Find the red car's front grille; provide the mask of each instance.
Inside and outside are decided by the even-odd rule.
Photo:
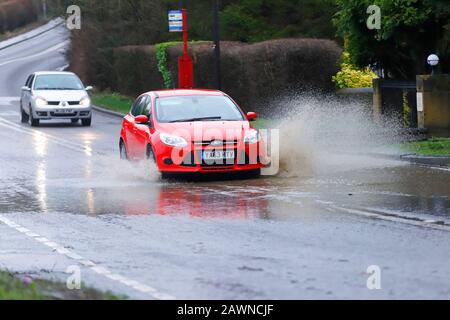
[[[235,155],[234,159],[230,160],[231,159],[213,162],[212,160],[211,162],[202,160],[202,154],[203,150],[197,150],[193,152],[189,152],[185,157],[181,165],[187,167],[196,167],[199,163],[201,167],[213,168],[214,167],[222,168],[225,167],[231,167],[235,165],[238,154],[237,149],[234,149]]]

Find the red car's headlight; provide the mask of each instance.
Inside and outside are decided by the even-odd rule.
[[[259,131],[252,129],[245,135],[244,142],[247,144],[253,144],[258,143],[261,139],[261,137]]]
[[[169,146],[177,147],[182,148],[187,147],[188,145],[187,141],[183,138],[178,136],[161,133],[160,136],[161,141],[165,144]]]

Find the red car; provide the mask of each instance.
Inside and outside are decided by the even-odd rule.
[[[267,164],[266,149],[259,132],[250,125],[250,121],[257,118],[256,113],[250,112],[245,115],[238,105],[227,95],[221,91],[211,90],[164,90],[148,92],[139,96],[133,104],[129,114],[124,117],[119,145],[121,158],[135,160],[148,159],[155,162],[158,169],[163,175],[186,173],[237,172],[244,172],[254,175],[259,175],[263,167]]]

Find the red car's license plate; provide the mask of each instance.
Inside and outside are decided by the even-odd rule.
[[[225,160],[234,159],[235,157],[235,151],[231,150],[232,151],[212,150],[214,151],[204,151],[203,154],[203,160]]]

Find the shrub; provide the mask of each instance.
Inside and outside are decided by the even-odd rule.
[[[0,33],[4,33],[18,28],[37,20],[41,11],[40,0],[9,0],[11,1],[1,2],[0,5]]]
[[[164,88],[164,81],[158,69],[158,62],[156,58],[156,50],[155,46],[128,46],[126,47],[119,48],[114,51],[114,74],[116,85],[113,89],[129,96],[135,96],[141,93],[152,90]]]
[[[338,88],[352,88],[371,87],[373,79],[376,78],[376,75],[370,68],[360,69],[357,68],[350,63],[350,54],[344,51],[342,59],[341,69],[332,79]]]

